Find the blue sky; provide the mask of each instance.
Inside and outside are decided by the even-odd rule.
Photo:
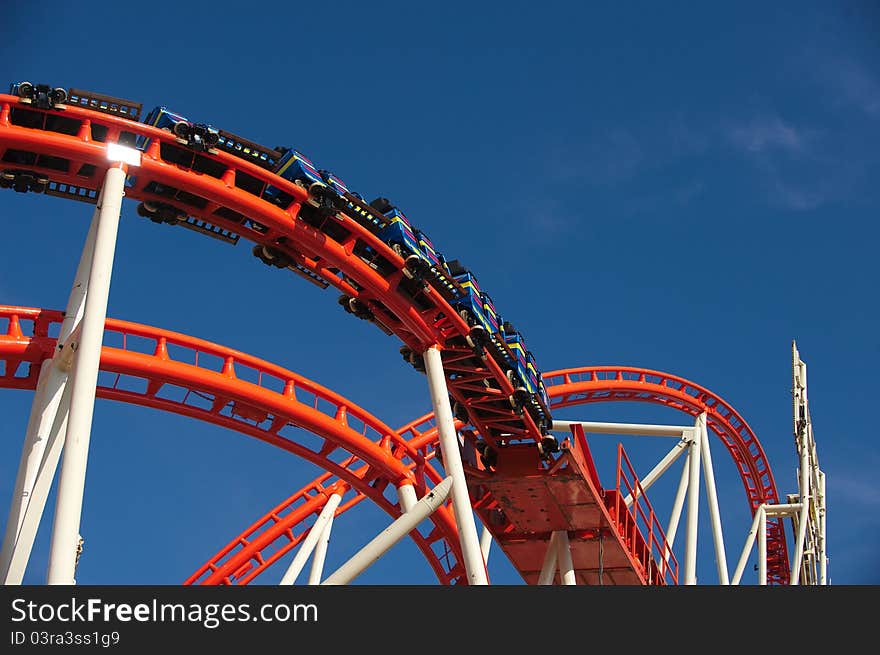
[[[812,410],[821,462],[828,475],[830,569],[833,583],[880,583],[880,512],[873,475],[880,465],[871,397],[880,359],[876,295],[880,152],[880,61],[876,37],[880,16],[872,2],[740,4],[729,7],[647,2],[612,8],[569,2],[425,5],[393,2],[312,4],[267,3],[243,16],[239,3],[186,3],[151,11],[141,5],[48,2],[5,9],[0,78],[73,86],[157,104],[272,146],[294,145],[366,196],[387,195],[430,235],[440,251],[471,266],[506,318],[515,321],[544,370],[591,364],[637,365],[676,373],[710,388],[738,409],[755,430],[770,460],[781,496],[796,490],[790,395],[790,340],[796,339],[809,369]],[[235,248],[143,220],[125,203],[108,314],[198,336],[269,359],[331,387],[396,426],[428,410],[426,382],[398,358],[396,341],[341,311],[334,295],[257,262],[243,243]],[[77,575],[80,583],[177,583],[258,516],[314,477],[314,468],[263,444],[179,417],[100,400],[96,409],[82,530],[87,544]],[[83,205],[8,192],[2,194],[3,246],[0,258],[0,303],[63,308],[91,211]],[[0,457],[0,507],[7,508],[32,394],[8,390],[0,395],[4,432]],[[714,442],[729,561],[737,558],[749,523],[747,504],[732,461]],[[376,583],[433,583],[433,575],[411,542],[404,542],[358,581]],[[386,523],[385,515],[365,505],[338,522],[327,566],[342,562]],[[595,406],[559,416],[680,423],[683,417],[651,408]],[[50,522],[41,530],[26,582],[44,581]],[[626,441],[645,473],[670,444]],[[494,581],[516,583],[517,577],[497,550],[489,563]],[[700,559],[700,581],[716,580],[709,549]],[[669,486],[659,485],[655,505],[668,504]],[[277,581],[280,568],[259,580]]]

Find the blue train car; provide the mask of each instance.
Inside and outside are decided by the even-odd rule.
[[[423,232],[415,229],[414,234],[420,248],[421,253],[429,264],[434,267],[439,271],[444,270],[444,265],[442,255],[438,253],[427,235]]]
[[[481,292],[481,298],[484,312],[491,325],[490,334],[496,334],[501,332],[501,320],[495,307],[494,302],[486,292]]]
[[[385,198],[378,198],[371,203],[372,207],[383,213],[390,222],[377,232],[377,236],[386,243],[405,261],[404,273],[411,278],[423,279],[433,273],[448,293],[454,293],[442,254],[438,253],[430,239],[425,233],[413,227],[405,215]]]
[[[330,171],[321,169],[318,173],[325,184],[336,192],[339,196],[344,198],[346,194],[352,193],[351,192],[343,181]]]
[[[377,233],[378,238],[392,247],[405,261],[411,256],[424,257],[411,224],[403,212],[386,201],[383,203],[383,198],[371,204],[384,214],[389,220],[388,224]]]
[[[458,284],[461,290],[457,295],[450,300],[450,305],[458,311],[471,328],[472,331],[476,330],[484,333],[480,341],[488,341],[491,335],[497,331],[497,317],[494,317],[494,321],[488,316],[483,299],[484,295],[478,284],[476,277],[455,259],[447,263],[447,268],[451,276]]]
[[[277,164],[274,172],[282,178],[299,184],[312,192],[317,189],[326,189],[327,187],[321,175],[313,163],[306,156],[294,149],[282,148],[275,149],[284,153]],[[283,206],[288,205],[292,200],[291,196],[277,187],[268,185],[262,196],[271,202]]]
[[[35,84],[25,81],[10,84],[10,95],[14,95],[20,97],[25,103],[29,103],[38,108],[47,109],[51,109],[56,105],[65,103],[68,98],[68,91],[61,87],[52,88],[48,85],[42,84]]]
[[[189,146],[197,150],[206,151],[216,147],[220,139],[219,131],[212,126],[202,123],[194,123],[182,115],[173,112],[164,106],[157,106],[149,112],[144,120],[145,124],[170,131]],[[145,151],[152,139],[144,137],[137,137],[136,147]]]
[[[522,389],[528,394],[537,393],[537,382],[530,373],[529,368],[529,352],[526,348],[522,335],[518,332],[506,332],[504,335],[504,340],[513,357],[512,361],[509,362],[511,374],[511,382],[514,387]]]

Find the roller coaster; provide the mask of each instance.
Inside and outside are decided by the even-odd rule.
[[[47,583],[72,584],[83,547],[80,524],[94,400],[100,397],[168,411],[232,429],[298,455],[326,472],[266,513],[197,569],[185,584],[247,584],[296,548],[281,583],[293,584],[311,557],[310,584],[347,584],[397,542],[409,534],[442,584],[488,584],[487,556],[495,542],[527,584],[652,585],[695,584],[700,474],[703,470],[719,584],[740,583],[753,546],[758,545],[758,584],[826,584],[825,494],[806,397],[806,367],[793,343],[794,438],[799,461],[798,493],[780,499],[764,449],[744,418],[716,394],[680,376],[641,368],[597,366],[543,372],[505,308],[503,316],[470,268],[444,255],[390,200],[380,196],[368,202],[338,177],[292,147],[267,147],[158,105],[143,118],[141,103],[94,92],[22,81],[0,96],[0,187],[96,205],[66,310],[0,306],[0,387],[35,390],[0,561],[4,584],[21,583],[56,471],[60,468]],[[158,224],[181,227],[234,246],[243,238],[253,244],[251,253],[266,265],[293,273],[322,289],[336,288],[343,310],[400,340],[403,359],[427,379],[434,412],[395,429],[347,399],[293,371],[222,346],[159,328],[107,318],[107,299],[123,197],[137,201],[137,215]],[[740,473],[753,523],[733,575],[728,570],[708,434],[720,439]],[[393,522],[334,573],[324,577],[323,564],[333,520],[366,499],[388,512]],[[640,479],[622,446],[618,446],[615,485],[602,484],[587,434],[676,437],[675,447],[646,475]],[[609,401],[644,402],[671,408],[690,417],[685,425],[638,425],[555,420],[556,409]],[[663,526],[646,490],[682,455],[685,459],[669,522]],[[684,557],[681,567],[672,548],[687,498]],[[292,428],[308,431],[318,439],[304,443]],[[100,370],[115,377],[110,386],[97,383]],[[133,392],[129,379],[146,380],[146,389]],[[795,546],[790,559],[786,531],[789,522]]]

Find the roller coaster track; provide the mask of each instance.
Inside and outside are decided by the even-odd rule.
[[[442,479],[428,461],[433,457],[433,449],[419,448],[364,410],[335,393],[295,373],[247,355],[194,338],[161,329],[110,319],[106,322],[105,343],[120,343],[120,347],[103,346],[100,369],[115,376],[111,385],[98,385],[98,397],[169,411],[238,431],[303,458],[337,477],[332,491],[319,480],[309,490],[319,497],[328,497],[335,490],[355,489],[359,495],[350,505],[366,496],[394,517],[401,511],[384,493],[405,484],[413,484],[421,497],[428,483],[435,484]],[[6,321],[5,335],[0,335],[0,361],[5,362],[0,388],[35,389],[41,361],[52,356],[57,341],[48,333],[63,320],[62,312],[0,306],[0,325]],[[435,528],[426,536],[412,535],[442,583],[456,583],[462,575],[454,518],[446,506],[431,515]],[[217,566],[210,581],[219,581],[241,571],[242,563]],[[241,545],[262,549],[267,538],[279,536],[271,532]],[[268,565],[282,556],[292,545],[261,561]],[[307,445],[306,433],[320,436],[319,444]]]
[[[635,401],[665,406],[693,416],[706,412],[709,427],[722,441],[736,464],[745,488],[752,515],[761,504],[775,504],[779,502],[774,480],[761,445],[754,433],[745,421],[730,405],[708,390],[680,377],[656,371],[633,367],[594,366],[554,371],[545,375],[553,409],[591,403]],[[768,522],[768,578],[772,584],[787,584],[789,576],[789,564],[784,529],[780,518]],[[232,547],[249,538],[257,527],[267,524],[278,511],[308,494],[314,484],[325,481],[323,477],[298,491],[235,539],[188,579],[186,583],[205,582],[203,574],[229,553]],[[437,429],[433,422],[433,414],[427,414],[400,428],[398,434],[411,435],[409,441],[421,451],[435,447],[437,443]],[[269,566],[258,565],[236,582],[246,584]],[[258,547],[244,547],[237,555],[244,560],[258,557]],[[311,512],[319,512],[326,499],[320,499]],[[293,523],[287,522],[285,528],[293,528]]]
[[[387,498],[383,491],[401,484],[414,484],[419,495],[441,478],[432,466],[438,434],[431,413],[421,417],[395,431],[341,396],[295,373],[236,351],[178,333],[108,318],[104,343],[121,343],[121,348],[103,346],[101,369],[116,376],[112,385],[99,386],[97,396],[173,412],[236,430],[296,454],[328,471],[281,503],[239,535],[187,579],[186,584],[247,584],[302,541],[308,533],[307,521],[321,510],[332,493],[355,494],[337,509],[338,516],[368,497],[392,516],[400,515],[400,506]],[[600,402],[631,401],[659,404],[692,415],[707,412],[709,428],[722,440],[740,472],[752,512],[763,503],[778,503],[774,481],[762,449],[751,428],[733,408],[711,392],[678,376],[632,367],[585,367],[551,372],[546,377],[553,408]],[[6,363],[0,387],[35,389],[40,362],[52,355],[57,341],[49,336],[52,325],[62,322],[61,312],[28,308],[0,306],[0,320],[6,319],[6,333],[0,336],[0,360]],[[414,538],[442,584],[460,581],[454,523],[447,508],[435,515],[435,528],[429,535],[414,534]],[[788,560],[783,528],[777,520],[768,524],[768,575],[774,583],[784,584],[788,577]],[[325,440],[318,450],[310,449],[285,434],[294,425],[311,431]]]
[[[438,345],[446,369],[450,394],[467,409],[471,425],[489,442],[539,442],[542,434],[529,412],[515,413],[508,400],[515,390],[493,357],[473,351],[466,341],[468,326],[433,285],[414,285],[404,273],[404,260],[370,231],[346,215],[318,216],[306,190],[250,162],[219,150],[200,154],[182,148],[170,132],[81,106],[38,109],[23,105],[17,97],[0,94],[0,170],[34,172],[49,179],[49,195],[95,203],[108,167],[107,144],[133,145],[138,138],[150,140],[138,167],[130,169],[125,195],[135,200],[170,203],[186,212],[204,234],[223,234],[232,244],[242,238],[284,253],[298,271],[323,286],[330,285],[367,306],[378,324],[417,354]],[[441,479],[430,463],[436,440],[429,415],[395,431],[333,392],[284,369],[241,353],[180,334],[108,319],[104,341],[121,338],[121,347],[104,346],[101,369],[117,376],[113,385],[98,387],[97,396],[170,411],[237,430],[295,454],[323,468],[327,473],[256,523],[195,574],[188,583],[242,583],[250,581],[298,543],[306,533],[305,523],[335,490],[354,495],[336,511],[340,513],[368,497],[393,516],[401,514],[398,504],[385,496],[401,485],[414,485],[420,493]],[[731,407],[706,390],[678,377],[641,369],[593,367],[560,371],[544,376],[554,407],[601,401],[625,400],[658,403],[693,415],[706,411],[711,429],[721,438],[741,472],[751,510],[778,500],[768,462],[751,429]],[[0,387],[35,388],[38,363],[51,356],[55,345],[48,328],[61,321],[61,313],[2,306],[0,314],[9,320],[0,342],[0,355],[6,364]],[[460,583],[464,576],[454,520],[446,505],[434,515],[431,533],[412,535],[442,583]],[[782,584],[789,578],[785,537],[780,521],[767,526],[769,580]],[[267,184],[279,188],[296,200],[286,210],[262,198]],[[294,425],[319,437],[317,448],[286,435]],[[131,342],[148,339],[152,347],[138,351]],[[122,382],[140,379],[143,391]],[[202,365],[206,357],[221,364],[213,368]],[[182,360],[177,350],[193,355],[192,362]],[[256,379],[241,379],[245,369]],[[33,320],[31,332],[21,326]]]
[[[381,323],[418,354],[434,344],[441,345],[444,362],[454,367],[459,374],[449,381],[449,391],[468,411],[472,422],[486,438],[540,440],[542,434],[529,413],[516,414],[507,400],[515,392],[504,371],[491,356],[475,357],[465,340],[470,328],[431,284],[413,288],[404,271],[405,263],[393,250],[362,225],[340,214],[315,221],[306,189],[225,151],[193,154],[188,162],[180,162],[181,147],[170,132],[120,117],[74,105],[43,111],[21,104],[16,96],[0,94],[0,166],[9,170],[33,171],[49,177],[49,194],[95,203],[108,164],[107,143],[134,143],[138,136],[150,140],[139,167],[131,171],[125,197],[156,202],[171,202],[204,223],[286,254],[297,266],[368,306]],[[263,199],[260,194],[270,183],[296,199],[286,210]],[[369,263],[359,254],[369,250],[376,254]]]

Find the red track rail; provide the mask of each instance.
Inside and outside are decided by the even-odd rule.
[[[108,166],[105,144],[140,135],[153,140],[125,195],[138,200],[170,201],[155,189],[156,184],[177,189],[172,202],[193,216],[257,243],[278,249],[343,292],[366,303],[394,334],[417,353],[434,344],[440,345],[446,367],[460,374],[450,382],[450,393],[468,408],[474,426],[491,442],[495,436],[507,441],[540,439],[539,431],[528,413],[518,417],[506,402],[513,389],[503,372],[491,357],[477,358],[462,344],[468,327],[431,285],[414,292],[402,290],[404,261],[369,231],[349,218],[330,219],[318,229],[302,217],[308,201],[305,190],[249,162],[223,152],[198,155],[214,163],[215,174],[162,160],[160,143],[179,147],[171,133],[118,117],[75,106],[53,110],[39,110],[20,104],[17,97],[0,94],[0,168],[37,171],[54,181],[96,196]],[[138,372],[148,381],[146,393],[122,389],[116,384],[98,389],[101,396],[164,409],[237,429],[314,461],[394,514],[394,505],[363,482],[377,475],[384,484],[406,480],[425,485],[427,446],[418,463],[410,449],[389,431],[376,443],[344,425],[351,407],[340,399],[341,416],[328,417],[317,410],[293,417],[324,438],[324,446],[316,452],[278,434],[292,398],[256,384],[246,389],[234,375],[236,363],[261,370],[240,353],[225,350],[229,366],[209,373],[196,364],[197,375],[163,351],[162,341],[172,335],[191,345],[197,341],[171,332],[157,337],[154,353],[134,353],[123,349],[105,348],[107,368],[122,377]],[[761,503],[778,501],[768,462],[751,429],[733,409],[711,393],[683,379],[643,369],[597,367],[562,371],[544,377],[549,391],[558,401],[554,406],[614,400],[631,400],[663,404],[694,415],[706,410],[712,430],[722,439],[738,466],[752,511]],[[3,346],[8,368],[0,384],[20,388],[33,387],[35,373],[16,378],[13,361],[34,362],[51,354],[52,340],[40,332],[32,341],[15,332],[11,321]],[[772,582],[785,582],[789,576],[785,540],[780,519],[768,524],[768,574]],[[17,107],[73,120],[75,134],[13,125],[12,113]],[[249,180],[262,188],[271,183],[298,200],[285,211],[243,188],[240,180]],[[369,246],[391,265],[392,272],[383,276],[355,253]],[[175,384],[186,392],[182,401],[157,397],[159,390]],[[429,557],[442,582],[459,578],[460,570],[439,566]],[[142,326],[109,321],[123,334],[134,334]],[[210,409],[193,404],[199,393],[214,398]],[[348,465],[339,464],[338,455],[347,451],[354,459]],[[241,552],[261,553],[250,540]],[[247,562],[231,572],[224,567],[224,574],[242,573]],[[264,415],[275,417],[269,426],[258,420]],[[438,527],[433,543],[447,535]],[[141,370],[149,364],[154,369],[152,377]],[[454,539],[443,550],[458,548]],[[366,465],[363,478],[354,473]]]
[[[189,579],[187,583],[248,583],[302,540],[308,531],[303,524],[318,513],[331,493],[353,487],[357,494],[338,508],[338,515],[368,496],[394,517],[400,509],[382,494],[389,482],[413,481],[423,493],[428,480],[435,484],[441,477],[429,464],[438,440],[431,413],[395,431],[335,393],[292,372],[231,349],[169,331],[108,318],[104,341],[122,341],[122,348],[103,347],[101,370],[117,374],[112,386],[98,386],[98,396],[170,411],[234,429],[297,454],[324,468],[328,472],[286,500],[225,547]],[[707,411],[708,425],[720,437],[738,465],[753,510],[762,503],[779,502],[763,449],[749,426],[727,403],[707,390],[679,377],[635,367],[586,367],[549,373],[546,377],[554,408],[595,402],[636,401],[665,405],[694,416]],[[0,387],[30,389],[35,388],[38,365],[53,353],[56,341],[49,336],[51,325],[61,323],[62,312],[0,306],[0,321],[6,319],[5,333],[0,336],[0,362],[4,363]],[[450,511],[446,508],[435,518],[435,529],[426,537],[414,537],[442,582],[458,582],[463,572],[448,558],[458,552]],[[768,525],[768,573],[774,583],[786,583],[788,576],[787,550],[781,523]],[[278,433],[289,424],[301,425],[326,439],[316,452]],[[146,392],[122,388],[123,382],[134,378],[146,383]],[[162,387],[174,385],[183,397],[160,398]],[[246,367],[257,374],[255,384],[234,376]],[[281,396],[284,402],[265,403],[265,393]],[[266,388],[272,378],[285,389],[282,393]],[[208,356],[219,362],[218,371],[204,366]],[[329,456],[338,450],[349,456],[339,463]],[[145,350],[142,341],[134,345],[128,336],[151,340]],[[385,454],[377,460],[372,437]],[[319,411],[320,401],[326,402],[330,413]],[[357,433],[350,427],[354,420],[363,426]],[[181,361],[178,352],[185,352],[192,363]]]
[[[763,503],[774,504],[779,501],[772,475],[761,445],[749,426],[731,406],[711,392],[683,378],[651,370],[632,367],[605,367],[567,369],[548,373],[545,378],[553,409],[581,404],[618,401],[638,401],[666,406],[694,416],[706,411],[708,426],[722,441],[735,462],[745,487],[751,513]],[[781,520],[768,521],[768,581],[772,584],[787,584],[789,577],[789,567],[785,533]],[[437,433],[433,423],[433,414],[428,414],[398,429],[400,435],[411,435],[410,441],[423,452],[437,445]],[[253,571],[252,579],[268,566]],[[297,498],[301,491],[290,498]]]
[[[121,347],[102,347],[101,371],[116,375],[112,384],[98,385],[97,396],[177,413],[242,432],[308,460],[338,478],[325,486],[320,479],[302,491],[301,500],[326,499],[334,490],[346,491],[350,486],[359,495],[339,507],[341,512],[367,496],[395,518],[401,513],[395,497],[398,484],[415,484],[419,496],[442,479],[430,463],[434,449],[413,447],[403,436],[343,397],[295,373],[246,354],[178,333],[108,318],[104,338],[105,343],[121,343]],[[62,321],[62,312],[25,308],[0,306],[0,350],[0,388],[35,389],[41,361],[52,356],[57,340],[48,334]],[[229,582],[247,574],[249,568],[270,565],[296,544],[304,535],[291,532],[311,515],[292,500],[272,516],[273,525],[257,537],[252,531],[214,560],[199,575],[199,581],[210,583]],[[442,583],[457,583],[464,579],[454,518],[448,505],[431,515],[434,527],[427,536],[415,531],[411,534]],[[303,429],[321,438],[318,448],[299,441]],[[268,549],[277,538],[289,538],[286,547]]]
[[[445,363],[457,365],[463,376],[449,382],[450,393],[467,408],[472,421],[486,437],[540,441],[540,431],[530,414],[517,415],[507,401],[514,390],[504,372],[491,357],[460,356],[468,327],[434,287],[428,285],[414,294],[402,289],[404,261],[365,227],[342,215],[326,220],[318,229],[302,218],[308,200],[306,190],[252,163],[222,151],[197,155],[204,161],[213,161],[213,174],[162,159],[161,144],[181,148],[170,132],[75,105],[63,109],[41,110],[20,103],[18,97],[0,94],[0,169],[37,171],[56,183],[90,191],[96,198],[108,166],[105,144],[141,136],[152,140],[143,156],[141,166],[129,169],[134,181],[125,196],[136,199],[173,203],[191,215],[254,242],[283,251],[296,263],[312,271],[349,296],[356,297],[369,306],[388,328],[415,352],[423,352],[428,346],[439,344]],[[11,112],[18,109],[65,117],[79,124],[74,134],[16,125]],[[262,188],[269,184],[281,189],[297,200],[286,210],[270,203],[240,185]],[[358,256],[367,246],[390,264],[393,272],[385,276]],[[156,191],[156,184],[177,190],[172,200]],[[482,393],[475,397],[472,389],[477,382]]]

